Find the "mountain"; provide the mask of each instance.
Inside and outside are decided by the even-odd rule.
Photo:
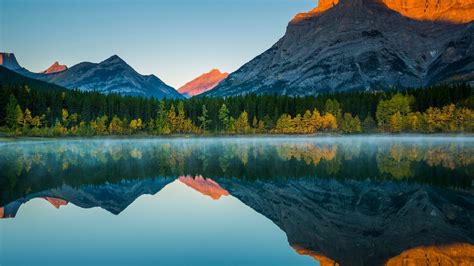
[[[21,68],[21,67],[17,61],[17,60],[14,54],[12,53],[2,53],[4,52],[0,53],[0,65],[11,70],[16,70]]]
[[[52,74],[60,72],[67,70],[67,66],[65,65],[60,65],[57,61],[47,69],[40,73],[47,74]]]
[[[438,188],[420,184],[405,182],[389,182],[345,180],[310,178],[246,181],[239,178],[220,178],[215,180],[234,197],[272,221],[286,233],[289,244],[300,254],[309,255],[321,261],[323,265],[383,265],[393,257],[395,261],[404,262],[396,265],[420,265],[415,263],[407,263],[399,255],[408,250],[411,258],[417,257],[411,249],[427,247],[456,247],[456,244],[467,243],[470,248],[464,251],[473,250],[474,233],[471,229],[474,225],[474,197],[468,190],[464,192]],[[472,262],[474,253],[470,253],[470,257],[465,258]],[[450,255],[459,256],[466,253],[458,252]],[[427,248],[422,251],[431,253]]]
[[[244,65],[213,89],[204,94],[210,96],[227,96],[254,93],[261,94],[312,95],[328,92],[374,90],[397,88],[417,87],[443,83],[474,81],[474,2],[470,0],[439,1],[435,0],[414,0],[410,1],[396,0],[321,0],[318,7],[307,13],[298,14],[288,25],[285,35],[268,50]]]
[[[29,87],[33,87],[40,90],[52,90],[67,91],[67,89],[63,87],[50,83],[40,80],[28,77],[2,66],[0,66],[0,84],[15,84],[13,85],[19,84],[28,85]],[[16,70],[21,71],[22,68]]]
[[[0,53],[2,60],[2,65],[24,76],[48,82],[70,89],[77,89],[85,91],[97,91],[104,94],[115,93],[123,95],[146,97],[154,97],[158,99],[169,98],[173,98],[180,99],[184,97],[173,88],[166,84],[157,77],[153,75],[142,75],[138,73],[121,58],[115,55],[99,63],[95,63],[85,62],[77,64],[63,71],[50,73],[43,72],[41,73],[34,73],[20,66],[16,60],[14,54]],[[63,68],[58,64],[52,64],[55,70]]]
[[[141,75],[138,73],[122,59],[115,55],[99,63],[95,63],[85,62],[75,65],[68,69],[59,73],[43,76],[42,79],[65,87],[71,89],[77,88],[81,90],[88,91],[95,90],[102,93],[116,93],[124,95],[140,96],[145,97],[154,97],[160,99],[165,98],[183,98],[175,89],[167,85],[154,75]]]
[[[7,204],[0,209],[1,218],[11,218],[15,217],[20,207],[25,203],[34,198],[44,198],[57,208],[63,205],[70,203],[82,208],[90,208],[99,207],[113,214],[118,215],[138,198],[143,195],[154,195],[175,179],[162,177],[164,178],[159,178],[139,180],[125,180],[116,184],[86,185],[76,188],[65,185],[61,187],[47,190],[41,192],[30,194]],[[50,201],[51,197],[57,201]]]
[[[186,97],[190,97],[198,95],[208,91],[212,89],[216,86],[224,79],[230,74],[226,73],[221,73],[219,69],[214,69],[209,72],[202,75],[187,83],[177,90]]]

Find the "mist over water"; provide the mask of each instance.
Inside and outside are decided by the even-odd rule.
[[[470,136],[384,136],[327,137],[189,138],[119,139],[82,139],[0,142],[0,211],[1,255],[0,264],[38,264],[59,265],[74,259],[78,264],[100,262],[112,264],[138,264],[200,265],[313,265],[330,261],[346,265],[377,265],[419,246],[445,246],[467,244],[461,251],[469,251],[474,241],[474,138]],[[47,251],[40,244],[47,240],[52,244]],[[19,254],[25,252],[32,254],[27,258]]]

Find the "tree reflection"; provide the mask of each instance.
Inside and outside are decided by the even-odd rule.
[[[417,182],[452,187],[469,188],[473,179],[474,157],[474,149],[472,144],[460,142],[437,142],[421,144],[414,142],[393,141],[381,143],[373,143],[361,141],[289,141],[285,140],[271,141],[247,141],[229,140],[225,141],[141,140],[112,140],[68,141],[33,143],[14,145],[3,145],[0,157],[0,180],[2,201],[25,195],[31,192],[57,187],[66,184],[75,187],[85,184],[115,183],[125,179],[140,179],[157,176],[166,176],[201,175],[212,178],[269,179],[281,179],[309,177],[363,180],[367,179]]]

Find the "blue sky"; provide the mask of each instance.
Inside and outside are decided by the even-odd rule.
[[[296,13],[310,10],[317,5],[317,0],[139,0],[132,1],[113,0],[0,0],[0,52],[14,52],[20,64],[32,71],[42,71],[55,61],[71,66],[83,61],[99,62],[114,54],[119,55],[141,74],[154,74],[176,88],[214,67],[230,73],[273,45],[284,33],[288,22]]]

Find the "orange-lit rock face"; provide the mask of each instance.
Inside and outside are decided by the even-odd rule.
[[[210,197],[215,200],[218,200],[220,197],[229,195],[229,192],[221,187],[221,186],[211,179],[208,178],[206,179],[201,176],[197,176],[193,178],[192,176],[181,176],[183,177],[179,177],[179,180],[186,185],[194,189],[202,194]]]
[[[4,218],[4,208],[2,207],[0,207],[0,219]]]
[[[221,73],[218,69],[214,69],[209,72],[204,74],[189,82],[177,90],[182,94],[186,96],[191,97],[203,93],[212,89],[219,84],[219,82],[226,78],[230,74],[226,73]]]
[[[320,262],[320,265],[323,266],[339,266],[339,264],[333,260],[329,258],[314,252],[315,251],[308,250],[301,247],[293,244],[292,247],[298,254],[302,255],[309,256]]]
[[[57,62],[56,62],[46,70],[41,73],[47,74],[51,74],[61,72],[67,69],[67,66],[65,65],[61,65]]]
[[[371,0],[375,2],[378,1],[384,4],[389,8],[407,17],[418,20],[437,21],[442,21],[454,23],[466,23],[474,20],[474,0]],[[318,7],[310,11],[310,12],[297,14],[291,23],[295,23],[310,17],[318,16],[339,3],[339,0],[321,0],[318,5]]]
[[[407,17],[420,20],[427,20],[434,21],[434,20],[458,23],[466,23],[474,20],[474,0],[383,0],[384,3],[391,9]]]
[[[306,13],[300,13],[296,15],[290,23],[297,22],[298,22],[307,18],[319,15],[320,14],[333,7],[339,3],[339,0],[319,0],[318,5],[317,7],[310,11]]]
[[[423,265],[464,265],[462,266],[474,265],[474,245],[464,244],[455,244],[438,247],[419,247],[408,250],[395,257],[390,259],[386,264],[388,266]]]
[[[59,207],[64,206],[68,204],[68,202],[64,200],[55,198],[45,197],[44,199],[48,201],[50,203],[56,208],[61,208]]]

